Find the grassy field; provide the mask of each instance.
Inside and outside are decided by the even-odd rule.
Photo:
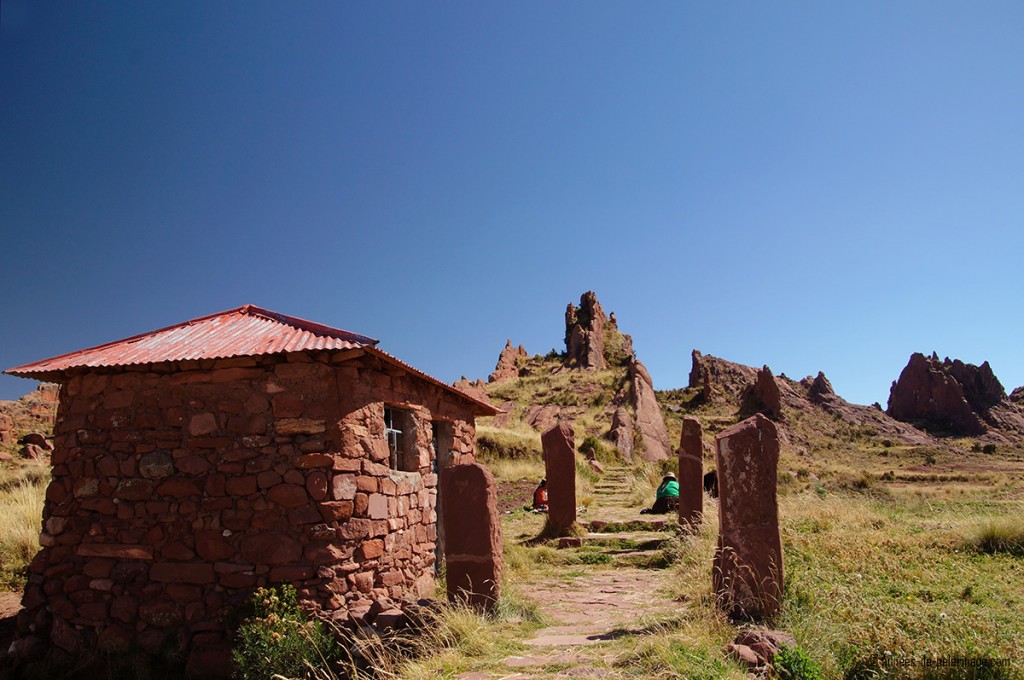
[[[786,571],[785,603],[775,627],[789,631],[826,678],[900,678],[1024,678],[1024,520],[1024,454],[1009,447],[992,454],[925,451],[912,447],[881,447],[868,436],[856,435],[806,456],[784,448],[779,474],[780,512]],[[595,572],[615,568],[599,549],[560,550],[531,542],[542,530],[543,517],[519,510],[504,516],[506,579],[503,600],[495,615],[487,617],[456,608],[444,610],[417,641],[403,640],[400,653],[384,644],[378,649],[380,676],[409,678],[450,677],[475,670],[495,677],[511,673],[502,660],[528,649],[525,641],[546,622],[542,605],[525,595],[541,579],[559,579],[568,584]],[[706,499],[707,519],[698,535],[673,537],[663,550],[663,559],[649,563],[652,588],[678,607],[674,616],[651,621],[640,618],[635,631],[601,645],[596,667],[610,678],[743,678],[745,673],[722,650],[738,631],[715,607],[711,584],[711,562],[717,538],[717,504]],[[0,475],[0,578],[5,589],[18,590],[24,585],[24,568],[38,547],[39,526],[48,468],[28,465],[4,469]],[[481,428],[481,436],[522,446],[525,453],[516,459],[483,456],[500,483],[533,481],[544,475],[535,433],[522,428],[507,430]],[[648,504],[661,467],[637,467],[629,489],[637,507]],[[951,658],[992,659],[1000,664],[974,676],[962,669],[926,666]],[[581,505],[589,505],[597,475],[580,460],[577,489]],[[559,670],[554,666],[528,675],[548,678]],[[973,443],[965,440],[957,448],[970,452]]]

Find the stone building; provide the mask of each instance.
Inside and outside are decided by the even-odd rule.
[[[437,535],[438,469],[475,459],[475,415],[493,415],[494,409],[380,351],[373,339],[247,305],[105,345],[10,369],[7,373],[61,384],[51,471],[43,515],[42,549],[32,562],[18,627],[22,648],[40,648],[40,640],[72,656],[94,645],[111,650],[139,649],[156,655],[171,647],[190,654],[193,667],[213,667],[228,647],[221,615],[226,606],[242,602],[257,586],[292,583],[307,606],[341,614],[382,597],[416,596],[432,592]]]

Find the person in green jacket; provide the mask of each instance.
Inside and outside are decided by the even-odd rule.
[[[679,494],[679,485],[674,474],[669,472],[663,479],[657,490],[655,503],[652,508],[643,510],[642,509],[641,514],[664,514],[670,511],[678,508]]]

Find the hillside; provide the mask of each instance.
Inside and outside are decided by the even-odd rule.
[[[51,437],[56,413],[58,390],[57,385],[42,383],[36,389],[17,400],[7,401],[0,401],[0,460],[10,460],[14,458],[28,455],[36,450],[27,448],[19,442],[27,435],[34,434],[41,435],[34,440]]]
[[[933,356],[921,372],[922,355],[914,355],[900,379],[894,382],[889,409],[850,403],[837,394],[823,372],[800,380],[693,351],[688,386],[654,392],[648,371],[636,358],[631,337],[621,331],[614,313],[606,317],[594,293],[586,292],[578,306],[568,305],[565,324],[565,351],[532,356],[509,340],[487,382],[462,380],[455,385],[491,402],[502,411],[493,418],[479,420],[478,443],[485,458],[522,458],[540,455],[539,433],[560,421],[573,424],[578,445],[588,436],[598,438],[609,455],[619,455],[627,462],[663,460],[674,456],[684,415],[698,416],[704,426],[706,468],[714,468],[714,434],[758,411],[778,422],[782,436],[782,472],[805,487],[861,488],[878,483],[899,489],[909,484],[919,491],[922,483],[939,487],[949,479],[980,486],[1016,472],[1024,456],[1024,389],[1007,395],[987,364],[979,367]],[[899,408],[904,403],[931,405],[932,410],[922,413]],[[950,421],[971,423],[970,430],[950,428]]]
[[[579,307],[568,304],[565,320],[565,352],[530,357],[523,348],[507,343],[487,383],[463,379],[455,385],[475,396],[487,398],[502,411],[493,418],[480,420],[479,436],[481,449],[505,456],[539,450],[538,434],[560,421],[572,423],[578,440],[591,436],[602,438],[627,461],[638,459],[653,461],[670,458],[674,452],[647,368],[638,360],[629,335],[621,332],[615,314],[606,315],[593,292],[587,292],[581,298]]]

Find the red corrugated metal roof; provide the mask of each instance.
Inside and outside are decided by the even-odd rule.
[[[252,356],[293,351],[333,349],[352,349],[375,345],[375,339],[274,312],[250,305],[202,317],[114,342],[9,369],[6,373],[23,377],[36,377],[40,374],[50,374],[81,367],[104,367],[173,361]]]
[[[249,305],[242,307],[194,319],[158,330],[9,369],[4,372],[15,376],[59,381],[63,372],[75,368],[123,366],[171,361],[224,358],[310,350],[337,350],[364,349],[481,407],[484,415],[492,415],[494,408],[374,347],[379,340]]]

